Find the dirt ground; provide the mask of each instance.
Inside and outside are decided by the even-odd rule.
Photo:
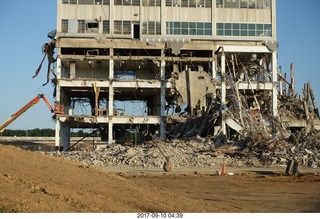
[[[103,170],[67,160],[20,149],[16,147],[0,144],[0,212],[39,212],[43,213],[60,212],[101,212],[105,213],[112,212],[178,212],[193,213],[208,212],[213,213],[222,212],[226,213],[249,212],[275,213],[320,212],[320,169],[300,169],[301,176],[285,176],[282,169],[273,170],[251,169],[246,170],[227,167],[228,173],[232,171],[234,175],[215,175],[213,171],[199,169],[177,170],[167,173],[160,169],[135,171],[129,170]]]

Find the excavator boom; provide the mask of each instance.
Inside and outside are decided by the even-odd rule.
[[[54,111],[50,103],[44,94],[40,94],[31,100],[16,112],[6,121],[0,126],[0,133],[4,131],[4,129],[20,116],[29,109],[33,106],[39,102],[40,98],[42,98],[45,102],[50,111],[53,113]]]

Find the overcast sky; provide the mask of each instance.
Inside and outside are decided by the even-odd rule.
[[[56,0],[17,0],[13,1],[0,1],[0,18],[1,26],[0,31],[1,47],[0,64],[1,68],[0,91],[0,125],[26,103],[40,93],[44,93],[53,104],[53,94],[54,86],[50,83],[43,87],[42,84],[46,82],[46,74],[47,60],[45,60],[42,70],[36,78],[31,79],[38,67],[43,56],[41,49],[42,45],[49,40],[46,34],[56,28]],[[277,0],[277,34],[279,43],[278,58],[278,65],[282,66],[283,72],[290,73],[290,64],[294,62],[296,81],[296,92],[301,93],[303,84],[310,81],[314,91],[319,107],[320,105],[320,57],[320,17],[319,13],[320,5],[320,0]],[[54,122],[51,117],[52,115],[44,103],[40,102],[7,127],[9,129],[21,129],[50,128],[54,129]]]

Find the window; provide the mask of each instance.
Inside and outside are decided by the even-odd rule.
[[[123,21],[123,34],[130,34],[131,32],[131,21]]]
[[[231,36],[232,34],[232,30],[231,25],[232,27],[231,23],[225,23],[224,26],[224,30],[225,34],[223,35],[227,36]]]
[[[256,24],[256,35],[259,36],[263,36],[263,24]]]
[[[87,23],[87,28],[98,28],[98,23],[96,22],[92,22],[94,23]]]
[[[173,34],[176,35],[180,35],[181,32],[180,25],[182,23],[178,22],[174,22],[173,25]]]
[[[132,0],[132,5],[135,6],[139,6],[140,4],[140,0]]]
[[[238,23],[232,23],[232,36],[240,36],[240,24]]]
[[[194,0],[189,0],[189,7],[196,7],[196,2],[198,1]]]
[[[240,23],[240,28],[241,30],[240,35],[243,36],[247,36],[248,34],[248,28],[247,27],[248,25],[244,23],[242,23],[241,25]]]
[[[188,22],[182,22],[181,30],[181,34],[184,35],[188,35],[189,34],[188,29]]]
[[[211,8],[212,4],[212,0],[166,0],[166,6],[171,7],[207,7]],[[222,1],[224,0],[220,0]]]
[[[109,21],[107,20],[103,20],[103,34],[109,34],[110,33],[109,28],[110,28],[109,25]]]
[[[114,34],[130,34],[131,32],[131,21],[114,21]]]
[[[122,34],[122,21],[114,21],[114,32],[113,30],[114,34]]]
[[[216,34],[219,36],[259,36],[267,36],[271,37],[272,35],[272,25],[270,24],[262,24],[242,23],[217,23],[216,26]]]
[[[219,8],[223,8],[223,0],[216,0],[216,7]]]
[[[99,5],[109,5],[109,0],[62,0],[62,4],[83,4],[90,5],[94,4]],[[140,0],[136,0],[134,1],[138,1]]]
[[[181,0],[181,7],[188,7],[188,0]]]
[[[86,24],[86,28],[87,32],[92,33],[98,33],[99,31],[99,23],[97,22],[87,22]]]
[[[142,2],[142,6],[150,6],[148,7],[157,6],[161,6],[161,0],[143,0]]]
[[[199,22],[167,22],[166,25],[166,34],[171,35],[212,35],[212,30],[211,23]]]
[[[132,5],[135,6],[133,5],[139,6],[140,4],[140,0],[114,0],[114,5],[121,5],[128,6]]]
[[[205,0],[205,7],[207,8],[211,8],[212,6],[212,1],[210,0]]]
[[[269,9],[271,8],[271,4],[270,0],[257,0],[257,8],[260,9]]]
[[[61,32],[63,33],[67,33],[68,31],[68,20],[66,19],[62,19],[61,22]]]
[[[250,8],[255,9],[256,7],[256,0],[240,0],[240,8]]]
[[[216,7],[219,8],[238,8],[255,9],[270,9],[271,4],[271,0],[216,0]],[[207,2],[206,0],[206,4],[210,2],[209,1]]]
[[[248,32],[249,30],[248,35],[251,36],[256,36],[255,29],[256,31],[256,25],[254,24],[248,24]]]
[[[78,33],[85,33],[85,28],[86,24],[85,26],[85,20],[78,20]]]
[[[204,7],[204,0],[198,0],[197,3],[197,7]]]
[[[225,0],[225,2],[224,7],[227,8],[239,8],[239,0]]]
[[[189,35],[196,35],[197,29],[197,23],[195,22],[189,22],[188,25],[189,31]]]
[[[271,38],[272,34],[272,25],[270,24],[264,24],[264,34],[262,35],[266,36],[270,36]]]
[[[255,9],[256,7],[256,0],[249,0],[248,7],[248,8]]]
[[[78,0],[78,4],[89,4],[87,5],[92,4],[93,4],[93,0]]]

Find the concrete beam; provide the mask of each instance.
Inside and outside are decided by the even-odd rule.
[[[64,38],[60,37],[57,42],[56,47],[63,48],[102,48],[123,49],[129,49],[127,48],[136,49],[164,49],[165,47],[165,43],[163,42],[158,42],[151,45],[144,41],[140,41],[129,39],[116,39],[116,37],[111,39],[103,38],[93,38],[76,37]]]
[[[72,79],[74,80],[66,79],[60,79],[59,78],[58,83],[61,88],[66,87],[81,87],[81,88],[85,87],[90,88],[96,83],[97,88],[98,87],[109,87],[110,85],[110,81],[108,80],[100,81],[92,80],[88,79],[88,80],[82,78],[81,80],[79,79]],[[118,81],[116,80],[117,79],[113,80],[113,88],[161,88],[161,81],[153,80],[139,80],[123,81],[122,79]],[[166,82],[166,88],[173,88],[174,86],[171,82]]]
[[[112,124],[160,124],[161,117],[159,116],[114,116],[111,118],[103,116],[98,116],[95,118],[91,116],[86,116],[80,117],[82,116],[77,116],[76,119],[72,119],[75,121],[73,122],[82,123],[95,123],[106,124],[110,122],[112,122]],[[69,122],[67,121],[71,119],[69,118],[73,118],[75,117],[69,116],[59,115],[57,118],[58,121],[63,122]]]
[[[60,55],[60,56],[62,60],[66,59],[71,60],[77,60],[77,61],[81,60],[85,61],[92,60],[107,60],[114,59],[112,60],[131,61],[151,60],[162,61],[171,61],[169,62],[176,61],[197,61],[201,62],[201,61],[205,62],[210,61],[211,63],[214,59],[211,57],[170,57],[150,56],[101,56],[87,57],[84,55]],[[208,50],[208,48],[204,49],[202,50]]]
[[[271,53],[271,51],[265,46],[244,46],[228,45],[224,45],[224,51],[225,53],[232,52],[236,52],[253,53]],[[221,46],[219,45],[216,47],[218,48]]]

